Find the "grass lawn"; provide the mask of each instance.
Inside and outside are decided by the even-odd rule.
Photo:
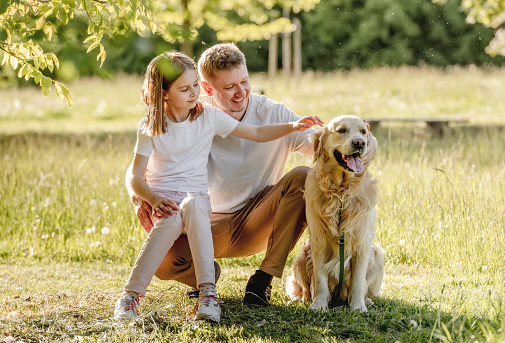
[[[224,301],[222,321],[219,325],[187,320],[195,304],[185,296],[188,287],[177,283],[154,280],[143,304],[143,316],[130,326],[112,321],[113,307],[146,235],[137,222],[123,184],[124,173],[132,158],[135,139],[135,126],[140,118],[138,101],[140,82],[138,78],[124,76],[111,81],[83,80],[70,85],[75,105],[71,111],[58,102],[55,95],[44,98],[39,88],[0,90],[0,283],[0,342],[145,342],[212,342],[216,341],[257,342],[503,342],[505,338],[505,174],[505,97],[505,69],[397,69],[384,69],[326,74],[305,74],[299,81],[268,80],[262,75],[252,75],[253,85],[260,85],[271,98],[285,103],[298,114],[319,114],[326,122],[337,114],[356,114],[365,118],[394,117],[451,117],[469,119],[469,124],[449,126],[442,137],[434,134],[422,124],[384,125],[373,131],[379,142],[378,154],[369,170],[379,181],[380,193],[377,208],[376,239],[386,250],[386,270],[381,297],[364,314],[337,307],[326,313],[308,311],[309,303],[288,304],[284,292],[284,279],[274,279],[271,308],[262,309],[243,307],[241,301],[246,281],[262,261],[262,254],[240,259],[221,259],[222,272],[217,294]],[[310,159],[293,154],[285,170],[301,164],[310,165]],[[290,273],[298,248],[289,257],[284,277]]]

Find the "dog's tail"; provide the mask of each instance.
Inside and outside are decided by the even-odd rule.
[[[385,252],[378,243],[372,243],[371,247],[372,251],[370,258],[367,274],[368,292],[368,296],[372,298],[380,297],[381,292],[381,288],[384,274],[384,264]]]
[[[291,274],[286,280],[286,284],[285,289],[286,294],[290,300],[290,302],[295,302],[301,300],[302,296],[302,290],[296,279],[295,275]]]
[[[311,250],[310,247],[310,243],[306,242],[301,247],[300,254],[295,259],[293,265],[293,273],[286,280],[286,287],[285,285],[286,295],[290,298],[290,302],[310,299],[310,284],[312,269],[312,263],[310,255]]]

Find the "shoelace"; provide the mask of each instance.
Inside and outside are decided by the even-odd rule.
[[[192,320],[196,317],[195,316],[201,302],[204,306],[209,306],[211,300],[214,300],[218,302],[218,304],[224,303],[214,295],[204,295],[199,297],[192,313],[190,317],[190,320]]]
[[[139,304],[139,300],[137,297],[133,297],[133,298],[125,300],[125,306],[124,308],[125,312],[131,310],[137,315],[139,315],[139,311],[138,308]]]

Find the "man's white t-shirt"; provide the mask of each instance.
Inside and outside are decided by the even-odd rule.
[[[214,137],[225,138],[234,130],[238,123],[235,119],[213,106],[205,105],[204,112],[194,121],[187,120],[179,123],[168,121],[167,132],[161,135],[149,137],[142,133],[142,125],[146,119],[141,122],[137,134],[137,143],[134,150],[135,153],[149,158],[146,175],[146,180],[151,189],[158,192],[171,191],[194,192],[207,192],[208,174],[207,169],[209,154]]]
[[[277,183],[282,176],[288,156],[291,152],[304,153],[311,144],[311,139],[314,129],[310,129],[305,131],[292,133],[282,138],[269,142],[259,143],[231,136],[223,137],[214,137],[211,148],[208,167],[209,175],[209,191],[213,212],[231,213],[240,209],[267,186]],[[241,122],[257,126],[298,121],[300,118],[282,104],[262,96],[251,93],[247,110]],[[201,101],[212,103],[212,98],[205,96],[200,96]]]

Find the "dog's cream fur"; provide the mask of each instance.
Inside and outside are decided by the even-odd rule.
[[[377,201],[378,189],[377,182],[361,163],[360,157],[366,153],[369,126],[359,118],[354,116],[341,116],[332,120],[314,136],[314,167],[307,177],[305,191],[307,221],[310,235],[309,242],[303,245],[301,254],[295,258],[293,274],[287,280],[286,293],[293,300],[302,300],[313,299],[310,309],[326,311],[329,303],[335,295],[338,283],[340,262],[338,236],[343,232],[345,236],[344,268],[345,268],[340,298],[348,303],[351,309],[367,311],[367,304],[374,304],[370,299],[379,296],[384,272],[384,252],[377,244],[371,243],[374,236],[375,206]]]

